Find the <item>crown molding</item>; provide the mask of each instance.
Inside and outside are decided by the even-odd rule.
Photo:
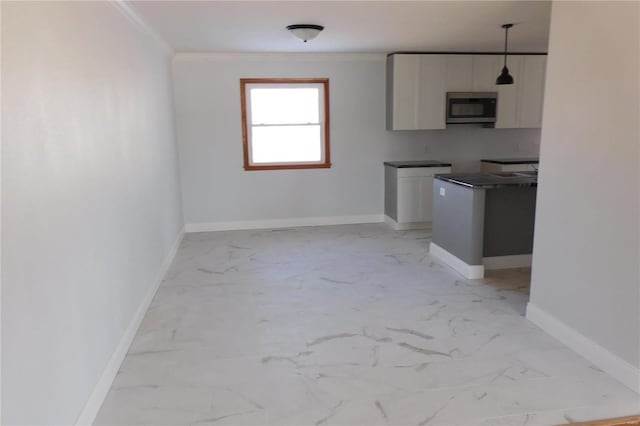
[[[174,51],[167,41],[155,31],[152,26],[147,23],[145,19],[141,17],[137,11],[124,0],[109,0],[108,3],[110,4],[124,16],[136,27],[142,32],[152,37],[167,53],[172,54],[174,53]]]
[[[352,62],[355,61],[377,61],[384,62],[386,59],[386,54],[382,53],[332,53],[320,52],[316,53],[300,52],[275,53],[259,52],[250,53],[228,52],[185,52],[176,51],[173,57],[173,61],[276,61],[311,62],[344,61]]]

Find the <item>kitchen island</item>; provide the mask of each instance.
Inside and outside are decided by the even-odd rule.
[[[456,270],[469,279],[483,278],[485,269],[497,269],[530,266],[533,243],[537,181],[537,172],[506,172],[502,173],[471,173],[439,174],[434,176],[432,239],[430,246],[430,253]]]

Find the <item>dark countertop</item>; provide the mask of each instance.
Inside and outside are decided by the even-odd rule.
[[[426,160],[422,161],[394,161],[384,162],[384,165],[396,168],[406,168],[429,167],[451,167],[452,164],[434,160]]]
[[[433,178],[476,189],[491,189],[513,187],[537,187],[537,172],[502,172],[500,173],[464,173],[442,174],[436,174]]]
[[[490,159],[480,159],[481,162],[507,165],[514,164],[535,164],[539,163],[539,159],[536,157],[521,157],[519,158],[512,158]]]

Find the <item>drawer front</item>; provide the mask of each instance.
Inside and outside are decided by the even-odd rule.
[[[410,168],[398,168],[398,178],[411,177],[429,177],[436,174],[451,173],[451,167],[412,167]]]

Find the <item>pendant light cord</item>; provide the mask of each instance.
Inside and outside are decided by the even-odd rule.
[[[508,44],[507,46],[508,40],[508,33],[509,27],[505,27],[505,41],[504,60],[504,67],[508,66],[507,65],[507,52]]]
[[[505,29],[505,42],[504,59],[504,63],[502,71],[496,80],[496,85],[509,85],[514,83],[513,78],[509,73],[507,66],[508,46],[508,30],[515,24],[508,23],[501,26]]]

